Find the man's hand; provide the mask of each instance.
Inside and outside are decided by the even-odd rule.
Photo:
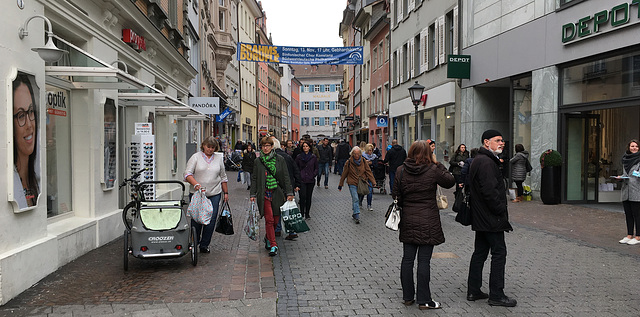
[[[291,195],[289,196],[287,196],[287,200],[289,201],[293,201],[295,196]]]
[[[251,202],[255,202],[256,198],[255,197],[251,197],[250,200]]]

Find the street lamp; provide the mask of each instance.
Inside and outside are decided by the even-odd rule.
[[[409,88],[408,88],[412,103],[413,103],[415,110],[415,138],[414,142],[418,140],[418,106],[421,101],[422,94],[425,87],[421,85],[420,85],[417,80],[414,85]]]

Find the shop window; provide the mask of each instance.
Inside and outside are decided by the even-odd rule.
[[[562,104],[564,105],[595,102],[633,97],[640,97],[640,52],[635,52],[596,60],[564,68],[562,71]]]
[[[524,146],[525,150],[530,151],[531,141],[531,121],[532,99],[532,77],[524,77],[513,81],[512,85],[513,93],[513,139],[509,145],[509,150],[512,157],[515,153],[515,144],[521,144]]]
[[[107,99],[104,106],[104,132],[103,141],[104,145],[103,172],[103,178],[102,182],[105,189],[110,189],[114,187],[116,180],[116,133],[117,129],[116,124],[116,109],[114,99]]]
[[[47,101],[46,130],[46,146],[47,182],[46,186],[47,202],[47,216],[51,217],[70,212],[72,207],[72,201],[71,178],[72,174],[71,163],[71,118],[70,91],[47,85],[46,88]]]

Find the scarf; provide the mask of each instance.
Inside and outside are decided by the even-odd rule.
[[[274,176],[276,172],[276,153],[272,150],[269,154],[265,154],[265,153],[261,151],[260,159],[265,165],[271,173],[266,172],[266,189],[271,190],[276,189],[278,185]]]
[[[637,164],[640,163],[640,152],[636,152],[638,153],[625,153],[623,156],[622,161],[625,172],[628,174],[631,172],[631,168]]]
[[[302,153],[298,155],[301,156],[301,159],[306,162],[307,161],[310,159],[313,154],[312,154],[310,150],[306,155],[304,152]]]
[[[360,166],[360,165],[362,161],[362,157],[361,157],[357,160],[353,159],[354,163],[358,166]]]
[[[362,156],[366,159],[370,161],[372,161],[376,159],[377,157],[377,155],[372,153],[372,154],[363,153]]]

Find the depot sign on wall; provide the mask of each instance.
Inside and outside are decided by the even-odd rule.
[[[219,108],[220,101],[219,97],[190,97],[189,100],[189,106],[194,109],[204,114],[212,115],[216,115],[220,113]]]
[[[582,39],[622,28],[623,27],[633,25],[640,22],[640,0],[633,0],[628,3],[619,4],[607,10],[607,9],[580,18],[577,22],[567,23],[562,26],[562,43],[567,44]]]

